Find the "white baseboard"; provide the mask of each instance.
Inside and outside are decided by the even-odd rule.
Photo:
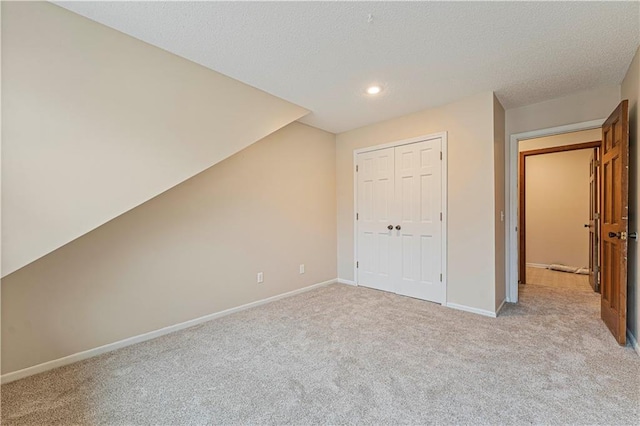
[[[551,266],[547,264],[531,263],[526,263],[526,266],[529,267],[544,269],[549,269],[549,266]]]
[[[338,283],[343,284],[349,285],[356,286],[356,285],[355,281],[338,278],[337,281]]]
[[[181,330],[218,318],[275,301],[302,293],[324,286],[336,283],[337,279],[330,280],[253,302],[197,318],[132,337],[60,358],[16,371],[4,374],[0,378],[0,383],[4,384],[36,374],[83,360],[138,343],[146,341],[171,333]]]
[[[477,308],[467,306],[453,303],[447,302],[444,306],[458,310],[464,311],[485,316],[495,318],[497,317],[497,313]]]
[[[496,311],[496,317],[497,317],[504,306],[506,302],[506,299],[504,299],[499,306]]]
[[[628,328],[627,330],[627,338],[629,342],[639,356],[640,356],[640,346],[637,340],[636,340]]]

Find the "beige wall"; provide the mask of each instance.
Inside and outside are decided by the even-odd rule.
[[[630,199],[629,209],[630,217],[629,228],[630,232],[640,232],[640,223],[638,214],[640,207],[639,193],[640,189],[640,173],[638,169],[640,165],[639,131],[640,121],[640,108],[638,104],[640,97],[640,47],[635,55],[623,81],[621,89],[622,99],[629,99],[630,137],[630,182],[629,189]],[[628,303],[628,328],[638,342],[640,338],[640,290],[638,282],[640,278],[640,252],[637,241],[629,240],[628,265],[628,293],[627,297]]]
[[[506,211],[504,186],[505,188],[505,171],[504,167],[505,153],[505,140],[504,136],[505,128],[505,111],[495,95],[493,101],[494,144],[493,148],[494,154],[494,176],[495,210],[494,214],[495,218],[495,272],[496,276],[495,283],[495,309],[498,309],[505,299],[506,296],[505,265],[506,258],[505,253],[505,217]]]
[[[7,373],[212,313],[335,278],[336,273],[335,135],[298,123],[293,123],[224,161],[12,274],[2,279],[2,372]],[[264,284],[256,284],[256,274],[264,271]],[[299,266],[306,264],[306,274],[299,275]]]
[[[2,170],[3,238],[2,269],[6,275],[164,191],[304,115],[306,110],[54,5],[44,2],[2,2],[2,113],[3,165]]]
[[[530,156],[526,160],[526,262],[547,265],[555,263],[579,267],[589,267],[589,231],[583,225],[589,223],[589,164],[593,149],[580,150]]]
[[[606,118],[620,102],[620,86],[606,86],[539,103],[516,108],[508,109],[505,113],[506,124],[505,132],[507,140],[514,134],[593,120]]]
[[[354,251],[353,153],[355,149],[372,146],[437,132],[448,131],[448,276],[447,301],[494,312],[495,308],[495,264],[494,151],[493,93],[486,92],[450,104],[338,134],[336,138],[337,204],[338,212],[338,277],[353,281]]]
[[[520,141],[518,148],[520,152],[538,149],[576,144],[589,142],[600,141],[602,136],[600,127],[595,129],[585,130],[545,137],[531,139]]]
[[[588,266],[588,231],[583,225],[588,222],[589,196],[588,188],[589,184],[588,172],[590,152],[589,150],[527,157],[527,263],[543,264],[560,263],[573,266]],[[592,129],[520,141],[519,152],[596,141],[601,140],[601,129]]]

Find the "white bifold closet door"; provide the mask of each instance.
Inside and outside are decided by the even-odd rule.
[[[445,302],[445,289],[442,279],[442,221],[441,138],[358,154],[357,192],[358,196],[357,229],[358,284],[377,289],[440,303]]]
[[[358,281],[363,285],[373,288],[386,291],[395,291],[392,270],[396,263],[392,258],[393,219],[395,206],[394,196],[395,190],[395,175],[394,148],[390,148],[358,154],[358,188],[357,192],[358,200],[357,231],[358,239]]]

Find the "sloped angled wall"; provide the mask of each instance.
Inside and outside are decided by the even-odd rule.
[[[56,6],[42,2],[3,2],[2,7],[2,209],[2,276],[11,273],[204,170],[306,114],[304,109]]]

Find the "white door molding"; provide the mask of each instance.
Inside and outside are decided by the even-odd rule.
[[[509,145],[505,160],[506,187],[505,194],[508,207],[506,218],[506,272],[506,296],[507,302],[516,303],[518,299],[518,233],[517,229],[518,221],[518,167],[519,141],[585,130],[600,128],[604,122],[605,118],[594,120],[520,133],[510,135]]]
[[[447,166],[448,154],[448,146],[447,131],[426,135],[359,149],[353,150],[353,185],[354,189],[353,196],[354,208],[353,219],[354,229],[353,233],[354,243],[354,283],[358,286],[358,271],[356,266],[356,262],[358,258],[358,222],[355,217],[358,211],[358,178],[356,169],[358,157],[358,154],[416,143],[437,139],[441,139],[441,150],[442,154],[441,175],[442,225],[442,235],[441,246],[442,254],[441,259],[442,281],[444,287],[445,297],[443,303],[446,307],[446,298],[448,277],[447,268],[447,233],[448,223],[447,182],[448,170]]]

